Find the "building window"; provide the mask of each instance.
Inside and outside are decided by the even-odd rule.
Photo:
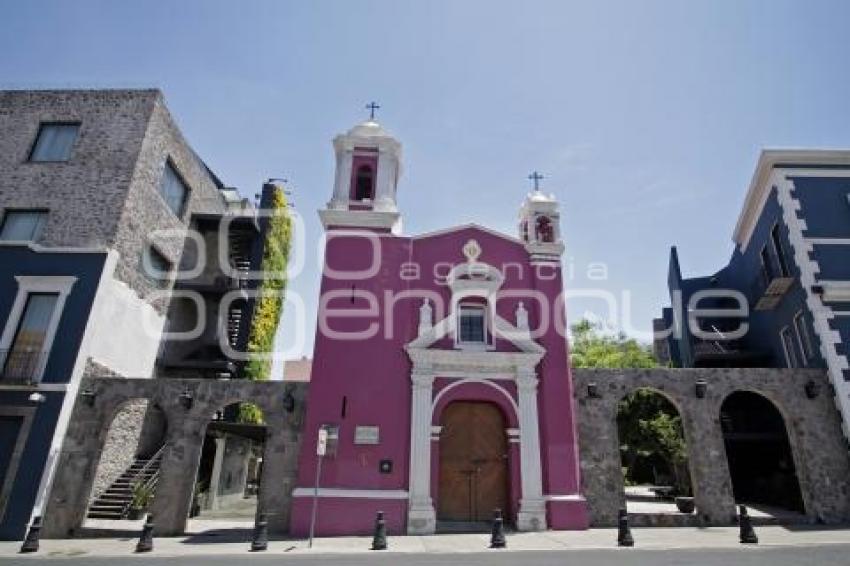
[[[794,318],[794,324],[798,340],[803,357],[804,365],[808,365],[807,361],[812,359],[814,355],[814,350],[808,325],[802,311],[799,311]]]
[[[47,219],[47,211],[41,210],[22,210],[6,210],[0,230],[0,240],[7,241],[37,241],[42,231]]]
[[[459,308],[459,318],[458,325],[459,343],[468,344],[484,344],[486,335],[485,320],[485,310],[483,306],[461,305]]]
[[[786,326],[780,331],[780,335],[786,359],[786,364],[788,368],[795,368],[800,367],[796,350],[790,328]]]
[[[148,245],[143,253],[142,264],[142,269],[146,277],[155,285],[159,287],[167,287],[169,279],[169,274],[172,267],[171,263],[165,255],[151,245]]]
[[[369,165],[363,165],[357,168],[355,186],[355,199],[358,200],[373,199],[373,184],[374,179],[372,167]]]
[[[76,281],[74,276],[15,276],[19,288],[13,304],[0,340],[0,364],[3,379],[28,382],[36,382],[40,380],[47,364],[47,359],[55,337],[66,299]]]
[[[780,271],[782,277],[790,277],[790,272],[788,264],[781,241],[779,230],[779,224],[775,224],[771,230],[770,237],[778,263]]]
[[[185,183],[173,166],[170,161],[166,161],[164,172],[160,186],[159,191],[166,203],[173,213],[179,217],[182,216],[189,191]]]
[[[60,162],[69,160],[72,148],[78,134],[80,125],[76,123],[43,123],[40,127],[37,137],[30,154],[29,160],[33,162]]]
[[[767,246],[764,246],[761,250],[760,254],[761,266],[760,264],[761,270],[762,278],[765,285],[769,285],[771,282],[774,276],[771,259]]]
[[[536,220],[536,233],[538,242],[545,243],[550,243],[554,242],[554,233],[551,221],[548,217],[542,216]]]

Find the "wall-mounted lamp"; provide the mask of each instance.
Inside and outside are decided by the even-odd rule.
[[[179,395],[179,403],[187,410],[191,409],[193,405],[193,397],[191,391],[187,388]]]
[[[28,396],[28,401],[33,403],[40,404],[46,402],[46,396],[42,393],[38,392],[34,392]]]
[[[87,406],[91,407],[94,405],[97,395],[93,390],[89,388],[84,388],[86,389],[81,390],[79,394],[80,397]]]
[[[805,385],[804,388],[807,399],[814,399],[818,397],[820,393],[820,385],[813,380],[809,380]]]
[[[598,388],[598,384],[595,382],[591,382],[587,384],[587,394],[589,398],[600,398],[601,396]]]
[[[697,398],[701,399],[705,398],[707,390],[707,381],[703,379],[698,379],[695,383],[695,394]]]

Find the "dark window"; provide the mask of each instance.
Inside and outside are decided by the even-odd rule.
[[[357,169],[355,185],[355,200],[373,199],[373,189],[374,179],[372,167],[368,165],[362,165]]]
[[[20,209],[18,210],[7,210],[3,218],[2,228],[0,226],[0,240],[9,241],[36,241],[39,237],[47,220],[47,211],[41,210],[28,210]]]
[[[171,163],[167,161],[165,167],[159,191],[168,206],[176,216],[182,216],[189,191],[185,183]]]
[[[69,160],[73,144],[77,137],[79,129],[79,123],[45,123],[40,126],[38,134],[30,155],[30,161],[37,162],[59,162]]]
[[[779,231],[779,225],[775,224],[771,230],[771,239],[775,254],[776,255],[782,277],[790,277],[790,272],[781,241]]]
[[[548,243],[552,243],[554,240],[554,234],[551,221],[548,217],[542,216],[537,219],[536,226],[537,238],[539,242]]]
[[[787,367],[792,368],[800,367],[797,354],[791,332],[790,327],[784,327],[780,333],[780,335],[785,352],[786,357]]]
[[[144,253],[142,268],[143,272],[151,282],[160,287],[167,287],[169,273],[171,269],[171,262],[160,252],[155,247],[148,245]]]
[[[760,253],[762,277],[765,285],[769,285],[774,276],[774,272],[772,266],[773,265],[771,259],[767,246],[762,248]]]
[[[33,379],[42,359],[45,354],[48,330],[58,298],[58,293],[29,293],[12,342],[5,358],[3,368],[3,377],[15,379]]]
[[[808,324],[802,312],[799,312],[794,319],[794,323],[798,339],[803,356],[804,362],[811,359],[814,355],[814,350]]]
[[[459,329],[459,342],[464,343],[476,343],[483,344],[485,341],[485,316],[483,307],[475,306],[460,306]]]

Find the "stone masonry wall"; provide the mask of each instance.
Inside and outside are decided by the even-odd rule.
[[[262,476],[257,506],[269,515],[269,527],[272,532],[284,532],[288,529],[292,490],[296,480],[298,455],[306,401],[307,383],[261,382],[242,380],[165,379],[119,379],[86,377],[81,384],[81,390],[91,389],[96,395],[93,405],[78,401],[75,405],[58,463],[55,481],[46,506],[42,535],[47,538],[66,537],[80,531],[95,480],[99,454],[108,437],[108,429],[112,418],[127,401],[145,399],[165,413],[168,424],[160,478],[152,511],[156,517],[156,535],[172,535],[184,532],[201,454],[204,432],[211,415],[234,402],[252,402],[262,410],[268,428],[264,446]],[[283,401],[288,392],[296,399],[294,412],[286,412]],[[192,405],[188,408],[179,402],[184,390],[192,395]]]
[[[616,419],[618,404],[624,397],[639,388],[646,387],[662,393],[677,407],[682,418],[699,524],[711,525],[730,524],[734,518],[735,506],[720,420],[720,409],[724,400],[734,391],[750,391],[763,395],[775,405],[784,418],[807,515],[812,522],[839,523],[850,521],[850,457],[841,433],[840,417],[833,401],[829,382],[824,370],[744,369],[695,369],[601,370],[575,369],[573,375],[577,407],[583,492],[588,501],[592,526],[612,526],[616,524],[617,511],[625,502]],[[806,397],[804,386],[811,380],[819,387],[819,395],[813,399]],[[695,383],[701,379],[707,382],[707,395],[701,399],[695,395]],[[589,395],[588,386],[595,383],[600,395],[595,398]]]
[[[93,91],[70,90],[66,91],[0,91],[0,172],[0,208],[49,208],[48,220],[39,242],[45,245],[90,247],[105,246],[114,239],[150,115],[159,93],[154,90],[109,90]],[[28,160],[41,123],[51,121],[64,122],[81,122],[80,130],[68,162],[35,163]]]
[[[163,286],[145,274],[141,263],[143,251],[150,241],[175,267],[179,266],[184,242],[182,236],[165,234],[155,235],[155,231],[179,231],[188,227],[192,213],[224,213],[225,205],[212,174],[188,144],[169,113],[161,93],[153,102],[148,124],[116,235],[114,243],[121,256],[116,275],[144,297]],[[173,213],[159,194],[159,189],[167,162],[170,162],[187,186],[189,191],[185,208],[179,216]]]

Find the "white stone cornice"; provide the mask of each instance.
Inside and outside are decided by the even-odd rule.
[[[324,209],[318,211],[323,226],[326,230],[330,227],[342,227],[365,228],[384,229],[393,230],[397,225],[400,218],[400,213],[391,211],[354,210]]]

